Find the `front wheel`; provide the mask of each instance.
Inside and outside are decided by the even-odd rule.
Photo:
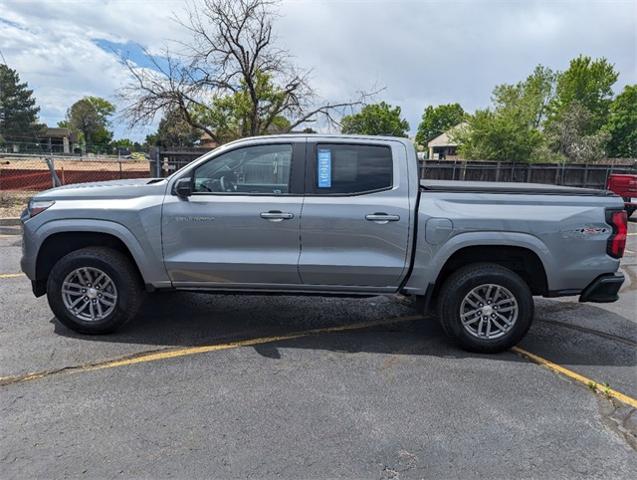
[[[100,247],[89,247],[72,252],[61,258],[54,266],[50,273],[47,283],[47,296],[50,307],[59,321],[67,327],[80,333],[99,334],[112,332],[136,315],[144,294],[139,275],[134,266],[126,256],[116,250]]]
[[[472,352],[493,353],[504,351],[517,344],[530,328],[534,312],[534,306],[531,292],[525,281],[515,272],[496,264],[483,263],[466,266],[453,273],[445,282],[440,291],[439,304],[439,316],[444,332],[458,342],[462,348]]]

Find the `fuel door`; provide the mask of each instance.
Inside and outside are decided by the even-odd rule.
[[[425,227],[425,239],[427,243],[434,245],[442,243],[448,239],[453,230],[453,224],[451,220],[446,218],[431,218],[427,220]]]

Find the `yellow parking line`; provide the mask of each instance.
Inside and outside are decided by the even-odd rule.
[[[5,278],[13,278],[20,277],[24,275],[23,273],[3,273],[5,274],[0,274],[0,279]]]
[[[610,397],[612,397],[634,408],[637,408],[637,399],[624,394],[620,392],[603,386],[589,378],[584,376],[544,358],[518,347],[513,347],[511,350],[520,355],[535,363],[545,367],[552,371],[563,375],[588,387],[594,386],[596,390],[599,388],[601,393]]]
[[[627,233],[628,236],[633,236],[637,235],[637,232],[632,232],[634,233]]]
[[[315,329],[276,336],[261,337],[225,343],[163,350],[140,353],[116,359],[62,368],[57,370],[36,372],[20,375],[0,377],[0,386],[36,380],[56,375],[79,373],[120,367],[212,352],[296,339],[322,334],[343,332],[422,319],[421,315],[413,315],[360,323]],[[552,371],[563,375],[588,387],[594,386],[597,391],[633,407],[637,409],[637,399],[599,384],[591,379],[519,347],[512,347],[512,351],[537,364],[545,367]]]
[[[0,385],[5,385],[35,380],[55,375],[77,373],[120,367],[168,359],[237,348],[281,341],[291,340],[321,334],[342,332],[417,320],[424,318],[419,315],[408,316],[332,327],[315,329],[282,335],[256,338],[225,343],[146,352],[111,360],[68,367],[57,370],[36,372],[20,375],[0,377]]]

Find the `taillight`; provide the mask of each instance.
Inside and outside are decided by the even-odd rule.
[[[625,210],[607,210],[606,215],[606,220],[608,224],[612,226],[613,231],[607,243],[607,254],[615,258],[620,258],[623,256],[626,243],[627,233],[627,214]]]

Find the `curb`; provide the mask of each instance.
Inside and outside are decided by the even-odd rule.
[[[0,218],[0,226],[9,226],[20,225],[20,223],[21,223],[19,218]]]

